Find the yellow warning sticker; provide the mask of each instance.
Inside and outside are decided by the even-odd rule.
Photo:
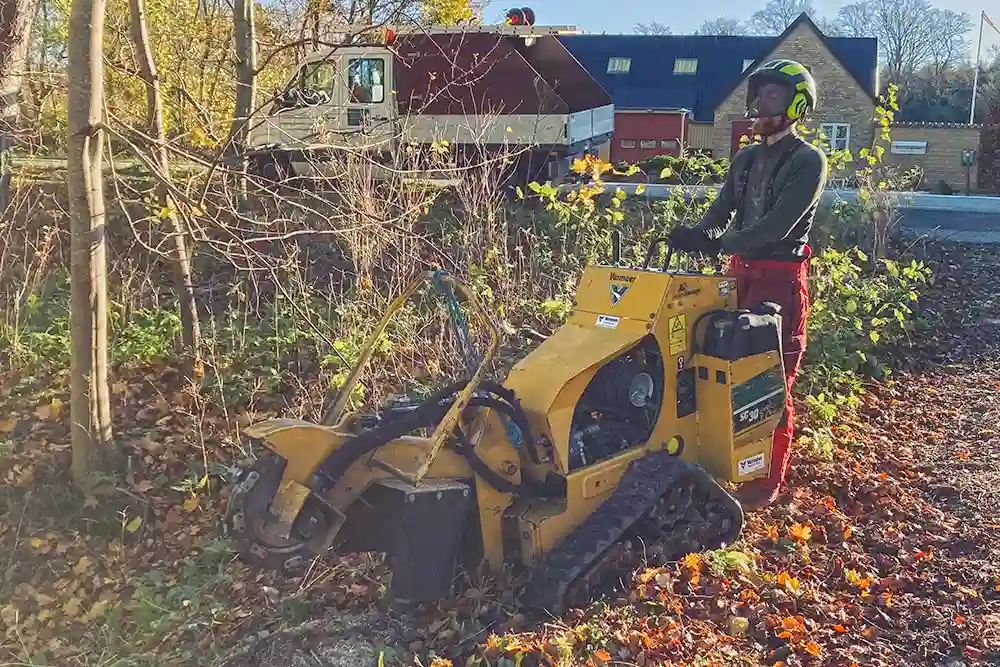
[[[687,338],[686,315],[683,314],[672,317],[668,322],[669,355],[675,355],[684,352],[687,348]]]

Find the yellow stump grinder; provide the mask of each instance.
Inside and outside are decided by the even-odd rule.
[[[650,267],[665,239],[651,243],[642,268],[621,267],[620,238],[614,237],[611,264],[590,266],[583,272],[569,319],[517,364],[502,383],[483,378],[498,349],[498,333],[491,326],[489,347],[481,356],[472,347],[456,291],[482,316],[473,294],[449,273],[424,272],[391,304],[320,424],[276,418],[251,425],[244,435],[261,442],[264,454],[242,473],[231,492],[225,523],[245,563],[294,573],[328,550],[340,553],[379,552],[387,554],[392,571],[389,591],[393,599],[419,603],[449,597],[459,567],[522,571],[521,605],[555,613],[586,601],[608,582],[607,574],[640,557],[664,562],[733,542],[743,529],[743,509],[719,482],[745,482],[768,472],[772,437],[786,399],[778,307],[765,303],[755,312],[736,309],[736,284],[730,277],[672,270],[669,243],[663,267]],[[448,306],[471,379],[451,384],[422,402],[388,404],[372,414],[345,413],[351,391],[394,312],[429,278]]]

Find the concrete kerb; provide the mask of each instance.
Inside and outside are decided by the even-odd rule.
[[[995,213],[1000,215],[1000,197],[990,196],[941,195],[917,192],[887,192],[886,195],[893,197],[897,208],[982,213]],[[625,183],[607,183],[605,189],[608,194],[620,189],[630,196],[635,196],[636,190],[641,184],[644,188],[643,192],[638,196],[650,199],[667,199],[674,191],[680,191],[687,199],[704,197],[711,190],[718,191],[719,186],[695,186]],[[858,198],[858,191],[850,189],[827,189],[824,193],[822,201],[823,205],[830,205],[838,201],[852,202]],[[565,184],[560,187],[560,191],[567,191],[575,188],[574,184]]]

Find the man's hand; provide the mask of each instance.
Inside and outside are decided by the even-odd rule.
[[[698,252],[710,255],[717,255],[720,251],[720,241],[709,237],[704,231],[693,227],[678,227],[670,232],[669,237],[670,243],[672,247],[685,252]]]

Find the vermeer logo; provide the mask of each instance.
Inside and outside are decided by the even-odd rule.
[[[610,280],[628,283],[623,285],[615,284],[611,284],[609,285],[612,297],[612,306],[616,305],[625,294],[635,280],[635,276],[620,274],[612,272],[610,274]]]
[[[629,289],[630,285],[619,285],[611,284],[610,286],[612,298],[612,306],[616,305]]]

